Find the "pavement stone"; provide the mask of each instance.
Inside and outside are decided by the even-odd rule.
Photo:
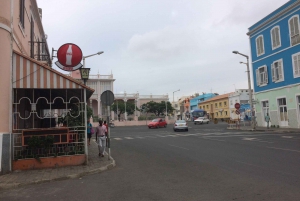
[[[58,180],[62,180],[81,177],[86,175],[98,173],[111,169],[116,166],[116,162],[111,156],[109,161],[108,156],[106,152],[105,157],[98,157],[98,146],[94,139],[92,139],[91,144],[88,148],[88,165],[73,166],[53,168],[43,169],[37,170],[15,171],[4,175],[0,175],[0,191],[3,190],[23,186],[48,182]]]

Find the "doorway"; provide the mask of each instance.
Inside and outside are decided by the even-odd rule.
[[[265,118],[267,114],[268,113],[270,117],[269,108],[269,102],[267,99],[266,101],[262,101],[262,111],[263,119],[262,117],[263,124],[262,125],[266,127],[267,125],[267,121],[266,123]]]
[[[279,119],[279,122],[280,126],[288,126],[288,117],[287,113],[286,98],[281,98],[279,99],[278,100]]]

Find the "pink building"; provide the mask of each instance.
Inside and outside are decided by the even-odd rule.
[[[81,97],[85,88],[89,99],[92,95],[94,90],[82,84],[82,83],[51,68],[51,60],[47,40],[42,23],[42,10],[38,8],[36,0],[2,0],[0,4],[0,78],[1,82],[0,87],[0,110],[1,114],[0,131],[0,173],[6,173],[16,169],[16,163],[28,157],[28,139],[36,133],[39,135],[45,134],[54,136],[57,148],[63,150],[66,144],[72,143],[73,141],[69,128],[63,129],[57,127],[57,119],[63,115],[68,115],[70,105],[75,104],[79,105],[84,102]],[[79,165],[85,158],[84,153],[79,162]],[[45,153],[41,153],[44,157],[48,157],[49,152]]]

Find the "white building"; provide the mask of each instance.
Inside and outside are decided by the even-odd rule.
[[[249,90],[247,89],[236,89],[235,92],[229,95],[229,104],[230,118],[233,119],[238,119],[239,117],[239,116],[236,112],[235,104],[238,103],[240,104],[242,108],[249,108]],[[244,116],[244,114],[240,115],[243,116]]]

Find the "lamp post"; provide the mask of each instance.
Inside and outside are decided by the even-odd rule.
[[[253,114],[253,100],[252,95],[251,82],[250,78],[249,61],[249,56],[238,52],[239,51],[234,51],[231,53],[238,54],[239,54],[245,57],[246,57],[247,61],[247,63],[241,62],[240,63],[246,64],[247,68],[247,72],[246,70],[248,77],[248,85],[249,97],[250,101],[251,115],[251,121],[252,129],[255,130],[256,128],[255,122],[254,119],[255,118]]]
[[[98,53],[86,56],[83,56],[83,66],[84,67],[80,68],[81,79],[83,79],[84,83],[84,85],[86,85],[86,81],[90,78],[89,77],[90,68],[85,68],[85,59],[92,56],[99,55],[105,52],[102,51],[100,52],[98,52]],[[84,88],[84,104],[85,118],[84,116],[85,122],[85,146],[86,160],[86,164],[88,164],[88,154],[87,137],[87,114],[86,97],[86,88]]]
[[[173,92],[173,105],[174,103],[174,93],[180,91],[180,89],[179,89]],[[176,109],[174,112],[174,119],[175,117],[175,113]]]

